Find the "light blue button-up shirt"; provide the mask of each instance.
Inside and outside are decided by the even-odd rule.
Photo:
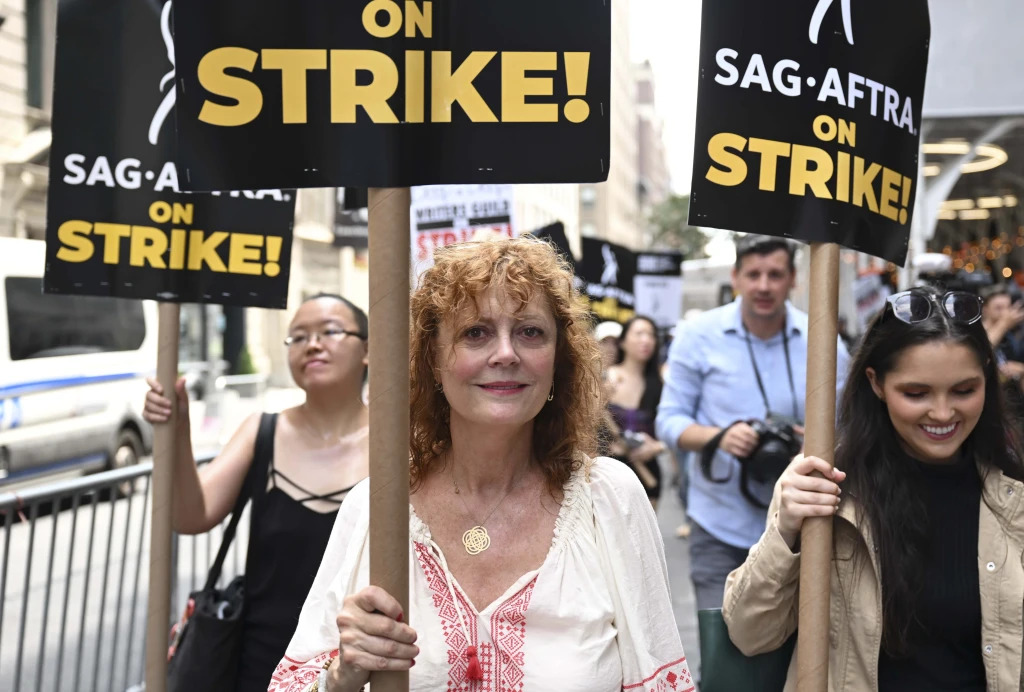
[[[656,420],[658,438],[674,448],[683,431],[694,424],[723,428],[736,421],[766,418],[765,402],[758,388],[741,318],[741,297],[734,302],[709,311],[679,326],[669,352],[669,367]],[[719,450],[712,464],[712,475],[718,479],[732,476],[728,482],[719,484],[708,480],[701,471],[698,452],[692,458],[687,506],[689,516],[715,538],[727,544],[745,549],[756,543],[765,528],[766,511],[749,503],[741,493],[739,463],[736,458]],[[808,316],[786,302],[786,328],[796,402],[790,388],[782,332],[766,340],[750,335],[754,355],[772,412],[803,421],[806,384],[807,334]],[[837,398],[845,381],[849,357],[844,345],[837,341]],[[772,488],[751,483],[752,489],[768,504]]]

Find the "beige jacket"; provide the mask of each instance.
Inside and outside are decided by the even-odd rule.
[[[989,692],[1024,692],[1022,662],[1024,591],[1024,485],[994,470],[985,478],[980,512],[978,558],[982,616],[982,644]],[[853,500],[844,499],[834,522],[835,553],[832,560],[831,581],[829,692],[878,692],[878,664],[881,640],[881,596],[876,558],[871,535],[857,530],[857,507]],[[722,612],[732,640],[746,656],[778,649],[797,627],[800,553],[793,554],[779,533],[777,526],[778,485],[768,513],[768,527],[742,566],[728,576]],[[785,692],[796,690],[795,654],[789,672]]]

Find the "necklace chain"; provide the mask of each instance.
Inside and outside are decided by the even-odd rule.
[[[468,554],[476,555],[485,551],[490,547],[490,538],[485,525],[510,494],[515,484],[513,483],[498,502],[490,511],[482,522],[478,522],[463,534],[462,541]],[[465,500],[461,495],[461,491],[455,478],[453,461],[451,469],[451,476],[455,493],[460,499],[470,518],[476,521]]]
[[[302,417],[304,426],[324,443],[329,442],[340,441],[344,435],[339,434],[335,431],[331,431],[326,434],[322,433],[309,419],[308,415]]]

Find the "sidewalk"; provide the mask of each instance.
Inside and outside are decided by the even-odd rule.
[[[674,613],[689,667],[695,679],[698,675],[700,658],[698,629],[693,588],[689,576],[689,540],[677,538],[675,532],[677,527],[683,522],[684,514],[675,487],[668,486],[663,491],[657,514],[665,546],[666,560],[668,566]],[[671,478],[671,469],[663,468],[663,476],[666,480]]]

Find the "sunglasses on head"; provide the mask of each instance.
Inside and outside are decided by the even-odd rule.
[[[981,319],[983,301],[978,295],[963,291],[951,291],[939,296],[926,292],[912,289],[891,295],[887,299],[896,318],[905,323],[912,324],[927,320],[932,314],[933,306],[939,306],[950,319],[969,324],[974,323]]]

